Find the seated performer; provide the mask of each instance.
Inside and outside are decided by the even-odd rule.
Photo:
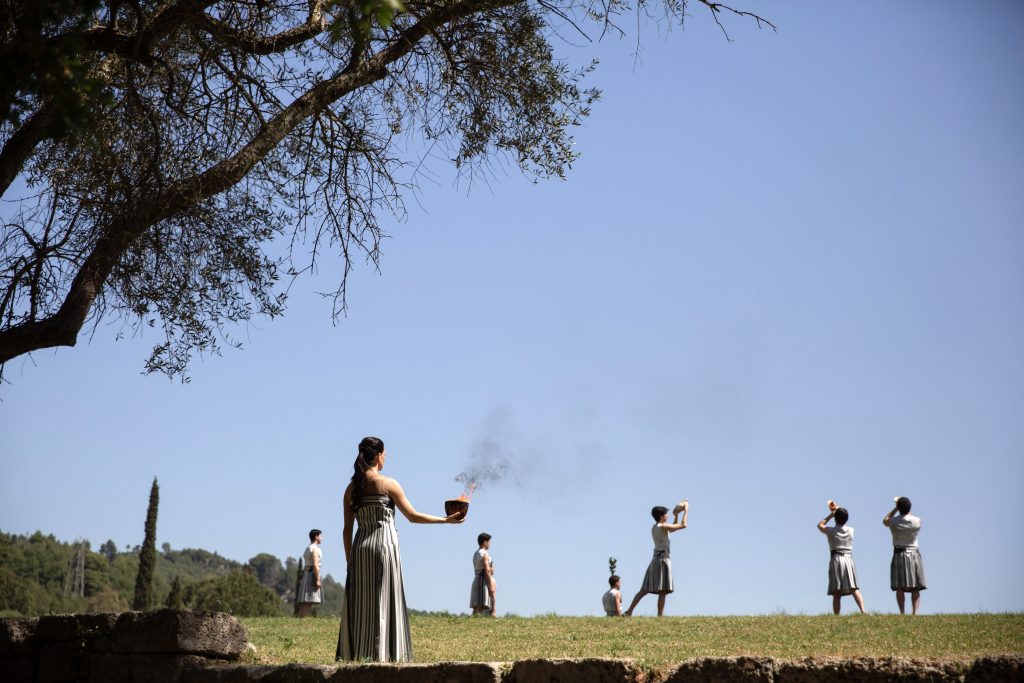
[[[602,597],[602,605],[607,616],[622,616],[621,599],[621,581],[619,576],[612,574],[608,580],[610,588]]]

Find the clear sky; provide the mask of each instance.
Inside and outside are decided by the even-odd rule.
[[[150,481],[157,475],[162,489],[157,543],[210,549],[241,562],[260,552],[298,556],[310,526],[324,529],[325,569],[342,578],[341,499],[360,437],[374,433],[388,446],[387,473],[399,479],[417,508],[434,513],[461,488],[452,478],[482,455],[511,463],[507,479],[480,489],[463,526],[399,525],[408,601],[415,609],[466,611],[476,534],[492,533],[500,613],[598,615],[610,556],[616,556],[627,598],[638,588],[651,553],[649,509],[688,497],[691,527],[672,536],[676,591],[667,601],[667,615],[827,612],[827,541],[814,529],[830,497],[850,509],[858,573],[869,610],[894,611],[888,578],[891,538],[881,523],[894,495],[909,495],[924,524],[920,542],[929,582],[923,612],[1024,611],[1022,538],[1017,529],[1024,443],[1024,4],[1013,2],[741,2],[776,21],[778,34],[730,19],[730,43],[695,2],[685,30],[644,30],[639,61],[631,39],[562,50],[568,59],[602,58],[592,81],[605,95],[576,137],[581,156],[567,180],[532,183],[511,168],[469,189],[439,163],[403,222],[389,224],[381,275],[364,266],[350,281],[350,315],[332,327],[329,304],[314,293],[330,288],[331,267],[294,288],[285,318],[238,331],[246,349],[195,362],[189,385],[139,373],[156,335],[116,340],[120,325],[104,323],[76,346],[11,362],[0,395],[0,530],[140,544]],[[653,597],[637,613],[653,613]]]

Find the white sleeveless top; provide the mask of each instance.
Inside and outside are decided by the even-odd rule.
[[[474,553],[473,562],[474,570],[475,574],[479,574],[485,571],[487,564],[490,560],[488,552],[484,548],[480,548]]]
[[[619,589],[611,588],[602,596],[602,605],[607,615],[615,615],[617,612],[617,602],[616,598],[620,593]]]
[[[913,515],[909,514],[891,519],[889,527],[892,534],[893,545],[896,547],[918,547],[917,539],[921,526],[921,520]]]
[[[314,556],[319,560],[322,556],[322,549],[315,543],[311,543],[305,550],[303,554],[304,568],[308,570],[314,566]]]
[[[669,532],[665,529],[661,527],[656,523],[652,528],[651,532],[654,543],[654,551],[657,552],[661,551],[668,555],[670,549]]]
[[[845,526],[833,526],[825,528],[828,542],[831,551],[852,551],[853,540],[854,536],[854,527]]]

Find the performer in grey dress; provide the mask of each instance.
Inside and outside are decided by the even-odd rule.
[[[488,614],[496,617],[496,585],[493,577],[494,565],[489,553],[491,535],[482,532],[478,537],[478,549],[473,555],[474,578],[471,588],[470,607],[474,614]]]
[[[688,516],[688,502],[684,500],[675,507],[673,522],[668,524],[668,509],[658,505],[650,511],[656,522],[651,530],[654,546],[654,553],[644,578],[642,586],[623,615],[632,616],[633,611],[642,598],[649,593],[658,594],[658,616],[663,616],[666,596],[674,590],[671,567],[669,533],[686,528]],[[680,511],[683,516],[681,522],[679,518]]]
[[[322,552],[320,546],[322,539],[322,532],[318,529],[313,529],[309,531],[310,544],[305,550],[303,554],[304,569],[296,597],[297,609],[296,616],[303,617],[311,615],[313,606],[323,602],[323,594],[321,576],[321,564]]]
[[[845,595],[853,595],[861,613],[865,612],[864,603],[858,586],[855,567],[852,556],[854,529],[846,524],[849,518],[849,513],[845,508],[839,507],[831,511],[829,515],[817,524],[819,531],[827,536],[830,552],[828,594],[833,597],[833,613],[839,615],[841,597]],[[825,525],[834,517],[835,525],[830,527]],[[830,501],[830,506],[835,504]]]
[[[919,550],[917,539],[921,526],[921,519],[910,514],[911,502],[908,497],[898,497],[895,506],[884,518],[882,523],[891,530],[894,549],[890,570],[891,589],[896,592],[897,604],[901,614],[905,614],[905,592],[910,590],[912,597],[912,614],[918,614],[920,603],[920,591],[927,589],[923,563]]]
[[[396,507],[413,523],[462,523],[462,513],[441,517],[421,513],[415,510],[397,481],[381,474],[387,455],[382,441],[375,437],[366,437],[360,443],[352,479],[344,494],[344,548],[348,565],[345,600],[336,655],[337,660],[411,662],[412,651],[394,511]],[[358,529],[353,540],[353,527],[357,520]]]

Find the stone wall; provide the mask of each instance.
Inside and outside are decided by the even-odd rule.
[[[656,670],[642,669],[629,660],[522,660],[510,663],[469,663],[451,662],[430,664],[322,666],[309,665],[261,666],[239,663],[247,644],[246,629],[233,617],[220,613],[164,610],[160,612],[50,616],[34,619],[0,619],[0,683],[477,683],[823,683],[831,681],[969,683],[1024,682],[1024,655],[982,658],[973,661],[919,660],[904,658],[811,658],[795,660],[749,657],[727,658],[696,658],[668,668]]]
[[[49,683],[93,682],[130,683],[175,683],[191,680],[186,672],[220,663],[225,664],[239,659],[246,646],[247,635],[243,625],[230,615],[210,612],[162,610],[150,613],[133,612],[72,615],[57,615],[26,619],[0,619],[0,682]]]

